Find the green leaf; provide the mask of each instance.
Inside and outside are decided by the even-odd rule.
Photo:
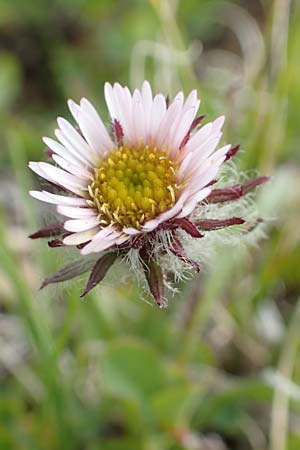
[[[165,384],[165,374],[164,369],[158,354],[153,347],[141,341],[128,339],[118,340],[111,343],[107,348],[102,359],[102,381],[105,391],[109,393],[137,400],[139,400],[152,395],[160,389]]]
[[[21,69],[18,60],[12,54],[1,52],[0,55],[0,64],[1,68],[0,75],[0,111],[4,111],[8,108],[12,107],[20,91],[21,87]]]
[[[158,392],[153,399],[153,408],[158,419],[163,426],[173,426],[186,423],[189,417],[195,401],[197,398],[198,387],[193,385],[182,385],[178,386],[172,386]]]

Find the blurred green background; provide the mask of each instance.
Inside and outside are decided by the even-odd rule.
[[[300,327],[300,267],[299,234],[300,212],[300,81],[300,2],[287,0],[151,0],[55,0],[0,0],[0,354],[0,449],[9,450],[300,450],[300,372],[299,349]],[[165,311],[141,301],[141,292],[132,280],[106,283],[81,301],[78,296],[85,280],[38,291],[41,280],[75,255],[58,249],[49,249],[46,242],[30,241],[26,236],[54,218],[54,211],[28,197],[28,190],[38,186],[38,180],[27,169],[27,161],[45,159],[41,136],[52,135],[57,115],[70,119],[66,99],[88,97],[108,121],[102,89],[105,81],[117,81],[134,87],[148,78],[156,89],[172,96],[179,88],[186,92],[196,87],[202,100],[201,111],[209,120],[220,114],[226,113],[225,142],[240,143],[242,150],[237,160],[239,169],[272,176],[272,181],[257,193],[259,214],[268,218],[266,230],[267,237],[248,249],[221,249],[209,269],[184,285]]]

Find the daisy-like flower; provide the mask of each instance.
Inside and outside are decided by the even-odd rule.
[[[78,105],[70,99],[68,105],[77,127],[72,126],[66,119],[58,118],[58,129],[54,131],[57,139],[43,138],[55,165],[44,162],[30,162],[29,167],[37,174],[48,182],[51,190],[31,191],[32,197],[45,202],[55,204],[59,215],[65,217],[63,221],[34,233],[31,237],[62,236],[49,242],[49,246],[76,246],[84,258],[46,279],[43,285],[71,278],[92,267],[92,271],[83,295],[101,281],[118,256],[125,257],[134,254],[138,260],[153,297],[160,306],[165,302],[163,289],[170,267],[162,268],[161,259],[170,253],[192,269],[199,271],[199,263],[190,259],[185,249],[183,233],[197,240],[204,237],[203,231],[244,224],[244,218],[232,217],[224,219],[196,217],[194,213],[202,205],[236,200],[267,179],[261,177],[227,188],[213,189],[223,163],[236,154],[238,147],[226,145],[216,150],[222,135],[223,116],[199,128],[200,123],[204,116],[196,117],[200,102],[194,89],[185,100],[182,91],[170,102],[161,93],[153,96],[149,82],[145,81],[141,89],[133,92],[117,83],[112,86],[106,82],[105,97],[110,116],[112,133],[106,127],[95,109],[88,100],[82,99]],[[92,259],[88,254],[96,254]]]

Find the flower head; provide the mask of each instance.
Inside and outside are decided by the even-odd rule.
[[[160,305],[163,301],[162,285],[165,275],[160,263],[160,257],[170,252],[193,269],[200,270],[197,262],[190,260],[186,252],[181,238],[182,230],[195,239],[203,237],[202,231],[245,223],[242,218],[235,217],[224,220],[199,218],[195,220],[195,211],[202,202],[226,202],[238,198],[262,182],[262,178],[227,189],[213,189],[222,164],[236,153],[239,148],[226,145],[216,150],[222,135],[223,116],[198,129],[203,116],[196,117],[200,102],[194,89],[185,100],[183,93],[179,92],[170,104],[162,94],[152,95],[150,84],[145,80],[141,90],[135,89],[133,93],[125,86],[105,84],[105,96],[112,126],[112,134],[108,130],[89,100],[83,99],[77,104],[71,100],[67,103],[77,124],[77,128],[62,118],[58,118],[58,129],[54,132],[58,141],[44,137],[44,142],[50,150],[54,165],[43,162],[30,162],[29,167],[61,192],[31,191],[31,195],[40,200],[57,205],[57,214],[68,218],[63,222],[35,233],[32,237],[62,235],[62,239],[50,240],[50,246],[78,246],[82,255],[97,254],[100,258],[93,268],[85,293],[102,279],[116,257],[136,253],[143,266],[143,271],[153,296]],[[51,276],[44,284],[54,282]]]

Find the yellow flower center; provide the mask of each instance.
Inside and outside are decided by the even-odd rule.
[[[147,221],[154,218],[170,208],[175,204],[178,190],[176,183],[176,164],[168,159],[163,152],[151,147],[131,148],[123,146],[111,152],[98,168],[94,169],[93,181],[88,187],[90,198],[89,202],[90,206],[97,208],[103,219],[102,224],[118,223],[126,227],[140,228]]]

